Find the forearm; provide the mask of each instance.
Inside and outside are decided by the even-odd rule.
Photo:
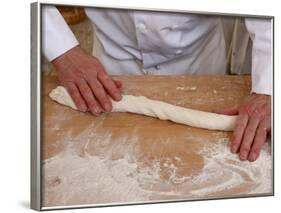
[[[42,47],[43,53],[48,60],[51,61],[79,44],[77,40],[65,21],[57,9],[53,6],[47,6],[47,5],[43,7],[42,12]]]
[[[273,64],[272,49],[273,51],[272,44],[272,23],[270,19],[264,20],[266,19],[260,19],[246,18],[246,25],[253,43],[252,56],[252,92],[261,94],[272,95],[273,75]]]

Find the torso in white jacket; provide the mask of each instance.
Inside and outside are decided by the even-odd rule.
[[[98,42],[102,45],[93,54],[99,58],[104,65],[107,71],[112,74],[152,74],[156,75],[171,74],[209,74],[226,74],[226,62],[225,45],[221,20],[213,17],[198,15],[176,14],[171,14],[156,12],[134,11],[126,11],[103,9],[86,9],[87,14],[94,24],[97,40],[94,45]],[[115,60],[122,64],[118,66],[112,66],[111,60]],[[134,63],[139,66],[133,66]]]
[[[226,74],[226,55],[225,44],[221,20],[217,17],[191,14],[153,12],[87,8],[86,12],[95,27],[94,55],[101,61],[108,73],[113,75],[132,74],[151,74],[155,75],[184,74]],[[271,48],[271,26],[270,21],[264,21],[248,20],[247,25],[253,40],[253,91],[267,94],[271,94],[272,83]],[[63,21],[56,9],[47,5],[43,12],[43,51],[50,61],[79,43]]]

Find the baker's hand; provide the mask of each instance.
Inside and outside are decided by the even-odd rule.
[[[112,110],[112,105],[108,95],[110,95],[113,99],[117,101],[121,100],[121,96],[120,89],[122,85],[120,81],[113,80],[106,72],[100,62],[94,57],[90,56],[83,51],[78,45],[52,61],[52,62],[56,69],[58,74],[58,78],[60,82],[68,91],[75,103],[78,109],[84,112],[89,111],[96,115],[97,115],[104,111],[108,112]]]
[[[238,116],[233,133],[231,143],[231,150],[234,154],[238,152],[241,160],[255,161],[258,157],[260,153],[262,145],[266,142],[267,134],[271,134],[271,96],[267,95],[257,94],[252,94],[244,100],[240,106],[228,109],[216,111],[218,113],[230,115],[238,115]]]

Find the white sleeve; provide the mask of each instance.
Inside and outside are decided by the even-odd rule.
[[[272,23],[271,19],[266,19],[246,18],[245,20],[248,31],[253,42],[252,57],[252,92],[263,94],[272,95],[273,83],[273,55],[272,53],[273,49],[272,36],[273,38],[272,31]]]
[[[62,16],[56,8],[55,6],[49,6],[45,5],[42,9],[42,47],[43,53],[48,60],[51,61],[53,60],[70,49],[79,44],[76,38],[70,29]]]

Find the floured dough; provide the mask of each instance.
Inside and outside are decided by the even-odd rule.
[[[49,94],[50,98],[54,100],[63,105],[65,105],[74,109],[77,110],[77,108],[74,102],[68,92],[64,87],[60,86],[58,86],[58,87],[52,90]]]
[[[147,98],[142,96],[123,95],[122,100],[118,102],[112,101],[113,108],[112,112],[128,112],[140,114],[149,116],[156,117],[162,120],[169,120],[178,123],[188,125],[194,127],[216,130],[232,131],[234,127],[237,116],[230,116],[190,109],[169,104],[161,101],[153,100]],[[51,91],[49,95],[51,98],[59,103],[70,107],[77,110],[75,104],[65,88],[59,85],[58,87]]]

